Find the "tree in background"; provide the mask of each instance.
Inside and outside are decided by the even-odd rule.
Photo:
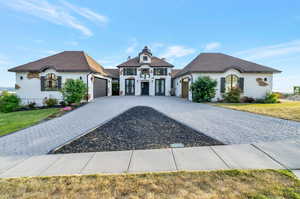
[[[214,80],[209,77],[205,77],[207,76],[203,77],[199,77],[195,82],[191,84],[192,98],[193,101],[196,102],[207,102],[211,101],[211,99],[215,97],[216,93],[216,91],[217,81]]]
[[[85,83],[81,80],[68,79],[64,84],[64,85],[61,92],[62,92],[64,100],[69,104],[78,103],[80,103],[86,95],[87,89],[87,87]]]

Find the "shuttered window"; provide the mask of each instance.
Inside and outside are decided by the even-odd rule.
[[[229,75],[225,78],[221,78],[221,93],[229,92],[231,89],[236,88],[240,88],[243,93],[244,89],[244,78],[239,78],[238,76],[234,75]]]
[[[41,91],[57,91],[62,88],[61,87],[62,81],[61,76],[57,76],[53,73],[50,73],[45,76],[42,76],[41,79]]]

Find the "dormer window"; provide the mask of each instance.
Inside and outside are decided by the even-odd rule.
[[[143,61],[148,61],[148,57],[147,56],[143,56]]]

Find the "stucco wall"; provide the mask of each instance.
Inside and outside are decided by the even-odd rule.
[[[158,79],[165,79],[165,94],[166,96],[170,96],[171,88],[171,68],[167,68],[167,75],[157,76],[159,75],[154,75],[154,68],[150,67],[148,66],[150,65],[141,65],[143,66],[137,68],[137,76],[131,75],[124,76],[123,73],[120,76],[120,91],[121,95],[125,95],[125,80],[130,78],[131,79],[135,79],[135,95],[141,95],[141,82],[145,81],[148,82],[149,82],[149,94],[150,96],[154,96],[155,94],[155,80]],[[150,72],[150,77],[148,77],[144,78],[140,76],[141,72],[142,71],[138,69],[142,69],[145,68],[149,68]]]
[[[244,78],[244,91],[242,95],[245,96],[256,98],[264,98],[267,92],[271,92],[272,91],[273,83],[273,75],[268,73],[265,74],[261,73],[241,73],[238,71],[234,69],[230,69],[224,73],[194,73],[191,75],[181,77],[177,78],[174,80],[174,84],[176,87],[176,96],[180,97],[181,95],[181,84],[180,80],[186,77],[190,77],[194,82],[198,77],[203,76],[208,76],[217,81],[216,93],[216,97],[213,100],[215,101],[219,99],[222,99],[221,86],[221,78],[232,74],[236,75],[241,78]],[[266,84],[268,82],[268,86],[259,86],[259,85],[256,80],[258,78],[263,78],[261,79],[267,78]],[[189,100],[192,100],[192,95],[190,90],[189,93]],[[192,83],[190,82],[189,86]]]
[[[16,73],[16,84],[20,86],[20,88],[16,90],[16,94],[22,99],[22,104],[27,104],[31,102],[36,102],[38,106],[44,105],[43,104],[44,97],[45,98],[54,98],[59,100],[60,101],[63,99],[62,94],[58,91],[41,91],[41,85],[40,78],[36,78],[28,79],[27,76],[28,72],[20,72]],[[88,91],[90,96],[90,100],[94,99],[93,98],[93,85],[91,77],[94,75],[87,72],[57,72],[53,69],[49,69],[42,72],[38,75],[42,76],[46,76],[49,73],[53,73],[57,75],[62,77],[62,85],[64,84],[67,79],[80,79],[81,76],[83,82],[86,83],[88,79]],[[108,91],[108,95],[111,95],[111,81],[109,81]],[[109,79],[111,78],[104,77],[103,78]],[[21,81],[21,77],[22,75],[23,79]]]

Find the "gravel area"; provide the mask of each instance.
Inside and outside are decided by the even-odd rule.
[[[166,148],[170,147],[170,144],[178,143],[182,143],[185,147],[198,146],[223,145],[223,143],[204,134],[196,131],[172,119],[149,107],[142,106],[138,106],[130,109],[124,113],[118,116],[109,122],[89,133],[58,149],[53,153],[73,153],[88,152],[111,151],[142,149],[147,149]]]

